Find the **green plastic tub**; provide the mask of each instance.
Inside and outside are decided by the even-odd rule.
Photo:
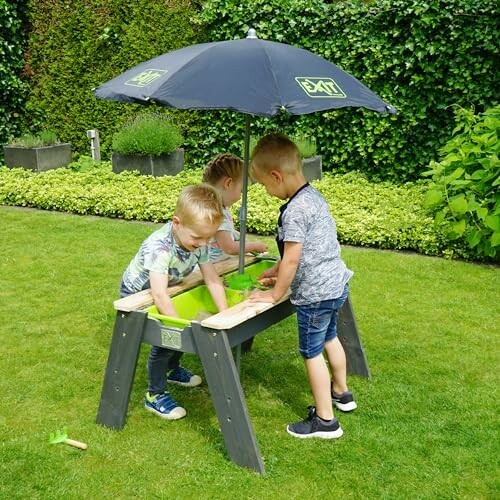
[[[148,316],[159,320],[166,326],[182,329],[190,325],[192,320],[203,319],[218,312],[208,289],[207,285],[199,285],[199,286],[173,297],[172,302],[180,318],[162,315],[158,311],[157,307],[153,305],[146,309]],[[253,281],[263,272],[271,267],[275,264],[275,260],[263,260],[250,265],[245,268],[245,275],[249,281]],[[226,296],[229,307],[233,306],[244,300],[248,295],[248,288],[236,288],[225,287]],[[231,282],[231,278],[242,276],[236,271],[222,277],[225,282]]]

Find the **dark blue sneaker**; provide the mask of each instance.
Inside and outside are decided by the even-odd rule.
[[[161,394],[152,395],[147,391],[145,399],[145,409],[167,420],[174,420],[182,418],[186,415],[186,410],[178,405],[168,392]]]
[[[202,380],[200,376],[194,374],[189,370],[181,366],[179,366],[170,372],[167,376],[167,382],[176,384],[187,387],[195,387],[201,384]]]
[[[352,392],[346,391],[341,394],[336,394],[332,389],[332,401],[335,406],[340,410],[344,412],[349,412],[355,410],[357,407],[356,401],[355,403]]]
[[[315,406],[308,406],[308,417],[304,420],[287,426],[287,432],[291,435],[298,438],[313,438],[332,439],[339,438],[343,435],[343,431],[337,419],[335,418],[328,422],[326,422],[317,416]]]

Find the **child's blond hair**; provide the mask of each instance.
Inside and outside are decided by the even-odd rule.
[[[235,155],[223,153],[216,155],[213,159],[209,161],[205,168],[203,175],[203,182],[208,183],[212,185],[216,185],[218,181],[224,177],[228,177],[234,180],[242,179],[243,171],[243,163],[242,159]]]
[[[215,188],[205,182],[205,184],[191,185],[184,188],[179,195],[174,213],[180,220],[183,224],[188,226],[209,224],[220,225],[223,220],[223,207],[221,195]]]
[[[251,158],[251,170],[256,169],[263,172],[268,173],[272,170],[279,170],[284,173],[293,174],[298,172],[302,172],[302,160],[298,149],[296,145],[290,138],[283,134],[279,133],[271,133],[261,138],[258,142],[253,151]]]

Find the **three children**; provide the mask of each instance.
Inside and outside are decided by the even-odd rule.
[[[281,260],[261,275],[262,279],[275,278],[275,286],[271,290],[254,292],[249,299],[256,302],[277,302],[291,287],[291,302],[296,306],[299,332],[299,351],[304,359],[315,405],[309,407],[307,419],[287,426],[287,433],[299,438],[317,437],[327,439],[341,437],[343,432],[338,421],[334,416],[332,404],[342,411],[353,411],[357,406],[346,384],[346,357],[336,331],[337,316],[349,293],[349,281],[353,274],[341,259],[335,222],[322,195],[305,181],[300,155],[296,146],[288,137],[280,134],[270,134],[259,141],[252,154],[251,171],[255,180],[262,184],[270,195],[287,201],[280,209],[277,240]],[[179,198],[172,221],[146,239],[123,275],[120,291],[122,297],[150,287],[155,304],[162,314],[173,316],[177,314],[167,292],[167,286],[178,283],[198,265],[218,310],[223,311],[227,306],[223,285],[211,262],[224,258],[224,254],[237,254],[239,250],[239,234],[235,229],[229,209],[241,196],[243,170],[241,158],[223,153],[215,157],[206,167],[203,177],[204,184],[185,188]],[[145,408],[165,419],[173,420],[184,417],[187,412],[175,402],[167,390],[167,383],[177,383],[192,387],[201,384],[201,378],[180,365],[181,352],[153,346],[148,361],[149,386],[145,399]],[[260,242],[247,242],[246,251],[264,252],[268,247]],[[331,374],[323,356],[323,350],[327,356]]]

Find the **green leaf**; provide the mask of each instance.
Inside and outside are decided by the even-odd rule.
[[[481,231],[475,230],[477,231],[472,231],[467,237],[467,243],[468,241],[470,247],[473,248],[477,246],[480,243],[481,239]]]
[[[500,232],[500,217],[495,215],[489,215],[484,218],[484,222],[487,227],[491,229],[495,232]]]
[[[431,190],[426,193],[424,200],[424,206],[429,207],[431,207],[439,204],[444,200],[443,195],[441,191],[435,190]]]
[[[461,219],[461,220],[451,225],[450,228],[455,238],[457,238],[463,235],[465,231],[466,225],[465,219]]]
[[[493,248],[500,245],[500,232],[496,232],[494,233],[493,233],[490,239],[490,242]]]
[[[463,168],[459,167],[460,168],[456,168],[451,174],[446,177],[447,182],[451,182],[457,179],[462,176],[465,170]]]
[[[488,213],[488,209],[484,207],[479,207],[481,208],[477,208],[476,211],[477,214],[480,219],[484,220]]]
[[[467,213],[468,203],[464,195],[460,195],[459,197],[452,199],[449,203],[450,210],[455,214],[463,214]]]

